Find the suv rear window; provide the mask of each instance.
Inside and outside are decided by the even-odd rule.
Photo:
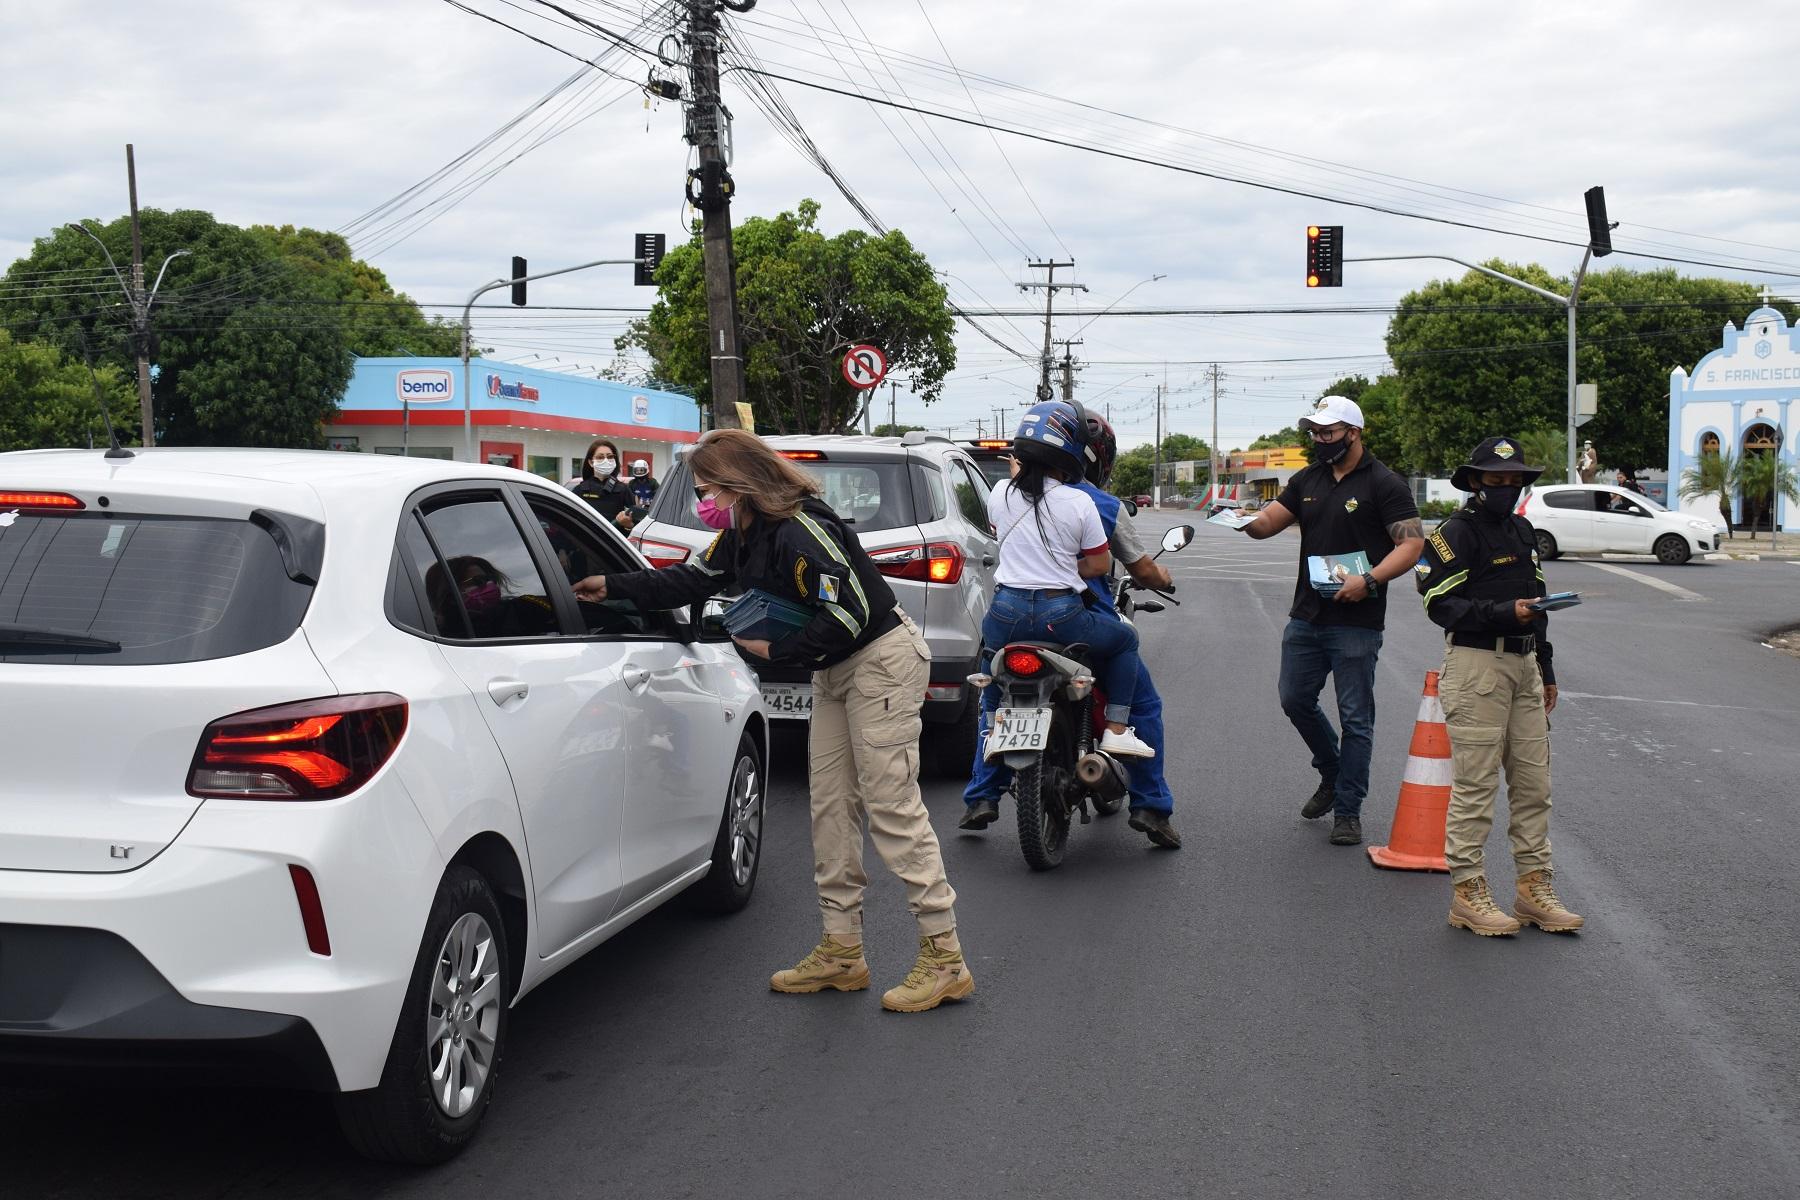
[[[822,483],[821,499],[857,531],[879,531],[918,524],[906,459],[834,459],[822,462],[801,462],[796,464]],[[650,513],[652,519],[696,530],[707,530],[694,513],[692,476],[686,461],[678,465],[660,488]]]
[[[43,652],[21,649],[18,640],[0,641],[0,661],[132,665],[191,662],[243,654],[285,641],[299,627],[314,588],[290,579],[272,534],[248,520],[113,514],[23,512],[0,530],[0,636],[33,637],[43,645]],[[70,634],[117,643],[118,650],[59,646],[53,635]]]

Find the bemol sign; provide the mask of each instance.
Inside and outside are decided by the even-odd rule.
[[[396,377],[396,393],[399,400],[409,404],[445,402],[451,399],[454,393],[453,373],[444,369],[411,368],[398,371]]]
[[[646,424],[650,421],[650,403],[647,397],[635,394],[632,398],[632,419],[635,423]]]

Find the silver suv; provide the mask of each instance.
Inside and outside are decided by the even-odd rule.
[[[966,773],[974,754],[978,698],[965,677],[978,669],[981,622],[991,602],[997,547],[986,511],[989,484],[967,451],[948,439],[916,432],[902,438],[819,435],[769,437],[766,443],[816,476],[823,485],[822,498],[849,524],[890,584],[900,604],[923,632],[933,655],[924,712],[926,759],[942,774]],[[630,539],[656,567],[686,563],[716,535],[693,515],[691,476],[684,460],[678,460],[662,484],[645,520],[633,529]],[[803,669],[758,663],[754,664],[769,715],[778,719],[807,720],[812,708],[810,674]]]

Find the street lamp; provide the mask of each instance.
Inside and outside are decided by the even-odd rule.
[[[141,282],[135,287],[128,283],[102,240],[82,223],[70,223],[67,227],[84,233],[99,246],[109,266],[119,283],[132,312],[135,356],[137,364],[142,440],[146,447],[154,446],[153,408],[148,357],[149,315],[164,275],[170,263],[177,258],[191,255],[187,249],[177,250],[166,257],[158,271],[153,285],[147,294],[141,293]],[[134,264],[134,276],[141,281],[141,266]]]
[[[1076,331],[1076,337],[1095,321],[1115,307],[1140,286],[1166,278],[1167,274],[1154,274],[1149,277],[1134,284],[1112,302],[1096,313]]]

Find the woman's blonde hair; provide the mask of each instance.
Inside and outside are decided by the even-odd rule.
[[[804,498],[819,495],[822,489],[818,480],[772,450],[756,435],[737,429],[716,429],[703,436],[687,459],[694,476],[746,499],[760,514],[772,518],[791,518],[799,512]]]

